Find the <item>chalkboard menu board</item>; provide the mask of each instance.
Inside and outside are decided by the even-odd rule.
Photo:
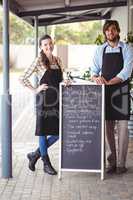
[[[61,97],[60,114],[61,112],[60,119],[61,145],[61,169],[71,169],[90,170],[101,170],[102,148],[102,134],[103,114],[102,116],[103,107],[102,103],[103,99],[103,87],[98,85],[78,84],[73,84],[68,87],[64,87],[64,85],[61,85]]]

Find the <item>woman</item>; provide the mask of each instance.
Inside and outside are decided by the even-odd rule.
[[[56,175],[57,173],[56,171],[51,164],[48,154],[48,147],[49,147],[57,141],[59,137],[59,100],[58,102],[59,94],[59,84],[63,79],[63,70],[61,60],[57,57],[56,57],[52,54],[54,47],[53,42],[50,36],[49,35],[45,35],[40,38],[39,42],[40,50],[41,48],[40,54],[33,63],[26,71],[23,76],[20,77],[20,81],[23,85],[27,87],[36,94],[36,128],[35,135],[39,136],[39,148],[34,152],[29,153],[27,156],[29,160],[29,169],[33,171],[35,171],[35,165],[37,161],[41,156],[42,159],[44,168],[44,172],[45,172],[51,175]],[[34,88],[29,79],[33,73],[36,73],[37,77],[38,77],[39,83],[37,88]]]

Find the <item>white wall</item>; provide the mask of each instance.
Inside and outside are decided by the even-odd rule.
[[[120,36],[122,41],[123,40],[124,40],[127,34],[128,30],[128,10],[127,6],[123,6],[125,7],[120,7],[116,8],[113,10],[111,19],[117,20],[119,22],[121,31]]]
[[[68,48],[68,66],[69,68],[74,70],[74,71],[78,70],[76,71],[80,71],[82,72],[89,69],[90,66],[92,66],[92,61],[95,50],[97,46],[95,45],[69,45]]]
[[[86,70],[88,70],[91,65],[93,57],[96,47],[96,45],[72,45],[66,46],[55,46],[54,51],[54,55],[59,55],[62,60],[65,68],[68,68],[68,70],[84,72]],[[10,45],[10,59],[12,66],[20,69],[29,67],[33,61],[34,59],[35,52],[35,48],[34,45]],[[0,56],[1,54],[0,63],[0,67],[2,64],[2,47],[0,44]]]
[[[33,61],[35,57],[35,46],[33,45],[17,45],[11,44],[10,47],[10,62],[11,66],[12,66],[19,69],[24,68],[28,68],[26,67],[30,66]],[[2,44],[1,46],[0,44],[0,66],[2,66],[3,54]],[[54,52],[56,56],[56,47],[55,45]]]

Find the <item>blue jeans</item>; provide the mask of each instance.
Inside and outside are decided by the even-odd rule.
[[[48,148],[56,142],[59,138],[59,136],[39,136],[39,147],[41,155],[42,158],[43,156],[47,155],[48,151]]]

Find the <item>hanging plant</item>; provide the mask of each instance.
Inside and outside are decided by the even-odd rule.
[[[98,45],[102,45],[104,42],[104,38],[103,34],[98,34],[97,38],[96,38],[94,43]]]

